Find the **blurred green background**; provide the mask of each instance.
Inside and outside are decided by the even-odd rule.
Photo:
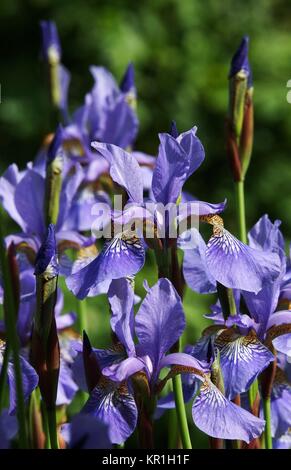
[[[71,71],[70,104],[71,111],[82,103],[84,95],[93,84],[87,67],[92,64],[105,66],[120,80],[128,61],[135,64],[140,130],[135,148],[156,155],[158,143],[157,132],[168,131],[171,119],[176,119],[179,130],[186,130],[195,124],[206,151],[206,160],[200,169],[192,176],[187,189],[200,199],[215,202],[228,198],[229,204],[225,217],[227,227],[236,233],[236,223],[233,196],[233,185],[225,153],[224,125],[228,98],[228,72],[230,60],[244,33],[250,35],[250,58],[254,76],[255,136],[253,157],[247,177],[246,190],[247,224],[250,228],[264,212],[283,221],[282,229],[288,239],[291,232],[291,193],[290,189],[291,171],[291,105],[287,103],[287,82],[291,77],[291,58],[290,3],[283,0],[203,0],[149,0],[145,1],[127,0],[61,0],[2,0],[0,12],[1,73],[0,77],[2,97],[0,109],[0,131],[1,173],[9,163],[16,162],[21,166],[33,159],[46,133],[50,132],[48,94],[43,65],[40,59],[40,43],[39,20],[52,18],[57,23],[63,49],[63,63]],[[185,301],[188,323],[186,341],[194,342],[206,321],[202,317],[212,299],[202,298],[187,290]],[[104,335],[104,320],[101,314],[106,302],[101,297],[89,302],[91,318],[101,346],[109,340],[109,331]],[[138,279],[138,292],[142,294],[142,277],[148,277],[154,282],[154,264],[150,262]],[[200,438],[195,434],[195,447],[202,445]],[[67,307],[72,308],[74,300],[67,298]]]
[[[63,62],[71,71],[70,105],[72,109],[81,104],[85,93],[93,84],[87,67],[92,64],[104,64],[119,80],[129,60],[135,63],[139,103],[140,130],[137,144],[138,148],[155,154],[158,146],[157,132],[168,130],[171,119],[175,119],[180,130],[185,130],[196,124],[207,154],[205,163],[192,178],[189,189],[199,198],[211,201],[221,201],[225,196],[229,198],[228,225],[234,231],[231,177],[225,155],[224,122],[227,105],[227,77],[230,59],[243,34],[250,34],[250,58],[253,70],[255,91],[255,141],[254,152],[246,183],[248,224],[253,224],[262,213],[268,212],[271,217],[283,219],[286,234],[291,233],[291,218],[289,209],[291,204],[290,180],[291,176],[290,154],[291,150],[291,107],[286,100],[287,80],[291,78],[291,60],[290,3],[283,0],[224,0],[149,0],[145,1],[125,0],[55,0],[2,0],[0,9],[1,77],[2,103],[0,109],[0,132],[1,170],[10,162],[17,161],[22,165],[33,158],[45,134],[49,129],[47,90],[43,66],[40,59],[40,44],[39,21],[43,19],[54,19],[58,25],[63,49]]]

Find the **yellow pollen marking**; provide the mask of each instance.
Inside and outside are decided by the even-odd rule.
[[[223,234],[224,223],[222,218],[218,215],[217,214],[213,215],[209,214],[209,215],[200,216],[200,221],[207,223],[213,226],[213,235],[216,236],[221,236],[222,232]]]

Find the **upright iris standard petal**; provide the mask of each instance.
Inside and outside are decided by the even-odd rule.
[[[95,81],[94,87],[91,92],[87,97],[87,121],[86,126],[89,130],[90,140],[97,140],[114,144],[119,146],[125,148],[132,144],[136,136],[138,129],[138,120],[136,115],[127,102],[126,94],[120,91],[112,75],[107,70],[102,67],[91,67],[90,70]]]
[[[73,225],[75,221],[70,220],[71,213],[71,209],[73,204],[78,197],[78,191],[82,182],[84,178],[84,172],[80,164],[76,164],[74,168],[74,174],[69,177],[65,178],[62,184],[62,188],[60,196],[60,209],[57,222],[57,229],[63,231],[71,229],[73,230],[78,224]]]
[[[95,417],[103,423],[108,426],[109,436],[111,442],[115,444],[122,444],[132,434],[136,426],[138,413],[136,405],[133,397],[128,391],[125,385],[121,385],[117,383],[107,380],[103,381],[105,382],[95,387],[89,399],[83,408],[82,412],[86,414],[90,414]]]
[[[154,373],[158,375],[158,367],[162,358],[179,338],[184,330],[185,326],[185,318],[181,301],[179,296],[169,280],[162,278],[149,290],[139,309],[135,319],[135,329],[139,342],[141,348],[144,354],[148,354],[152,360]]]
[[[286,258],[284,250],[284,240],[281,232],[279,228],[281,222],[277,220],[273,223],[269,220],[268,215],[264,215],[252,228],[248,235],[249,241],[251,247],[259,250],[270,251],[277,254],[279,256],[281,265],[280,273],[275,281],[270,280],[264,283],[262,290],[257,294],[246,292],[243,293],[243,297],[252,316],[259,325],[258,336],[264,338],[268,323],[277,306],[280,294],[281,287],[286,270]]]
[[[92,147],[96,149],[110,164],[110,174],[113,180],[126,190],[131,201],[138,203],[143,203],[143,183],[141,170],[137,161],[131,154],[114,145],[98,143],[99,142],[92,142]]]
[[[225,286],[231,288],[235,288],[256,293],[261,290],[265,282],[270,281],[274,281],[280,273],[280,259],[275,253],[256,250],[242,243],[232,235],[225,229],[220,227],[207,243],[206,255],[206,259],[210,272],[216,280]]]
[[[115,106],[108,109],[104,117],[103,126],[100,128],[98,133],[94,135],[94,139],[98,138],[101,142],[110,142],[123,148],[126,148],[133,143],[136,137],[138,129],[138,120],[133,110],[126,102],[123,96],[120,96],[116,101]]]
[[[38,234],[40,237],[45,233],[45,227],[43,214],[44,202],[44,191],[45,187],[44,178],[34,170],[28,169],[16,188],[14,196],[15,206],[19,214],[25,223],[25,232]]]
[[[193,128],[186,132],[182,133],[177,137],[177,141],[181,146],[184,150],[188,156],[190,165],[187,176],[188,177],[196,171],[203,162],[205,157],[205,153],[204,148],[199,138],[196,136],[197,128],[195,125]]]
[[[257,333],[260,338],[264,340],[264,338],[269,320],[272,316],[272,314],[277,306],[280,293],[281,273],[278,278],[273,281],[265,282],[262,289],[256,294],[249,292],[243,292],[243,297],[246,303],[248,309],[256,323],[259,325]]]
[[[281,220],[275,220],[274,223],[271,222],[267,214],[264,214],[252,228],[248,233],[249,245],[253,248],[260,248],[264,250],[269,250],[275,252],[279,254],[283,252],[284,253],[285,248],[285,244],[284,239],[282,233],[279,228],[281,224]]]
[[[25,221],[19,213],[16,207],[14,197],[16,188],[22,177],[21,173],[20,173],[16,164],[11,164],[0,178],[0,199],[2,204],[4,208],[13,220],[25,231],[26,225]]]
[[[134,313],[133,309],[134,303],[134,292],[128,280],[123,278],[124,279],[117,279],[112,281],[108,293],[108,297],[111,308],[111,328],[125,348],[129,356],[135,355],[135,347],[133,339],[134,335]]]
[[[145,260],[145,254],[143,246],[138,238],[128,239],[123,235],[114,238],[105,244],[100,254],[91,262],[83,268],[70,276],[66,279],[66,283],[69,289],[80,299],[84,298],[101,283],[107,280],[117,279],[135,274],[142,268]]]
[[[225,391],[225,396],[230,399],[234,398],[236,395],[247,391],[252,383],[258,376],[274,359],[273,355],[257,338],[255,334],[251,332],[246,336],[241,336],[236,333],[234,329],[220,331],[217,336],[215,342],[215,346],[220,350],[220,365],[223,375]]]
[[[241,440],[248,443],[253,439],[260,436],[264,429],[265,421],[256,417],[247,411],[231,402],[225,398],[215,385],[207,379],[201,387],[200,392],[193,404],[192,410],[192,414],[195,425],[202,431],[212,437],[217,438],[235,440]]]
[[[154,170],[152,184],[152,190],[155,197],[156,201],[166,205],[169,203],[176,203],[178,198],[180,195],[183,185],[186,181],[190,166],[190,162],[187,154],[180,144],[170,134],[159,134],[160,142],[158,157],[156,162],[156,166]]]

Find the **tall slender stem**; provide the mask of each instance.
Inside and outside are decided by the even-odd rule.
[[[177,425],[178,427],[177,418],[177,414],[176,414],[174,409],[170,409],[169,411],[168,409],[168,427],[169,431],[168,436],[168,449],[174,449],[180,446],[178,442],[179,440],[179,435],[177,431]]]
[[[266,449],[272,449],[272,442],[271,421],[271,401],[270,397],[266,398],[263,398],[263,404],[264,416],[266,423],[264,434],[265,446]]]
[[[86,299],[81,300],[77,299],[77,309],[78,317],[79,329],[81,336],[83,335],[83,331],[86,331],[88,334],[87,329],[87,323],[88,325],[87,318],[87,308]]]
[[[83,337],[83,333],[84,331],[88,333],[87,327],[88,329],[87,307],[88,305],[85,299],[81,300],[77,299],[76,298],[77,302],[78,324],[81,337]],[[84,406],[88,398],[88,393],[85,391],[80,390],[79,392],[81,403],[81,408]]]
[[[180,435],[182,443],[184,449],[192,449],[192,447],[188,425],[186,412],[183,393],[181,377],[179,374],[172,379],[175,404],[176,411],[179,428]],[[171,250],[165,245],[163,251],[156,251],[156,257],[158,268],[159,274],[159,278],[164,277],[168,277],[172,282],[175,288],[179,291],[179,286],[177,286],[177,281],[176,276],[171,275],[171,261],[173,264],[173,256],[177,256],[175,248]],[[180,339],[174,346],[175,352],[179,352],[180,348]]]
[[[183,391],[182,386],[181,375],[178,375],[173,378],[173,387],[177,417],[183,449],[192,449],[192,445],[188,425],[186,411],[184,402]]]
[[[236,197],[236,210],[238,219],[239,235],[240,240],[244,243],[247,243],[246,221],[245,210],[245,206],[244,185],[244,181],[238,181],[235,183]]]
[[[42,417],[44,433],[45,435],[45,449],[51,449],[50,435],[49,428],[47,411],[45,403],[42,400],[41,405]]]
[[[242,242],[246,244],[247,242],[246,218],[245,207],[244,183],[243,180],[235,182],[236,198],[236,208],[237,216],[239,231],[239,237]],[[249,397],[250,406],[253,407],[258,391],[258,383],[256,379],[251,385],[248,393]]]
[[[52,409],[47,409],[48,426],[51,446],[52,449],[57,449],[59,448],[57,432],[56,410],[55,407]]]

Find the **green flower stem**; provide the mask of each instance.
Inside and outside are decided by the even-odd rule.
[[[229,311],[231,316],[235,316],[237,314],[235,301],[234,297],[233,290],[229,288],[227,288],[227,294],[229,305]]]
[[[173,387],[175,402],[176,411],[177,417],[183,449],[192,449],[192,446],[190,436],[187,419],[186,411],[184,402],[183,391],[182,386],[181,375],[179,374],[172,379],[173,383]]]
[[[41,449],[45,448],[45,437],[44,421],[43,417],[41,413],[41,397],[39,388],[37,387],[32,393],[30,397],[29,410],[29,429],[30,447],[33,449]]]
[[[177,414],[176,414],[174,409],[170,409],[169,411],[168,409],[168,427],[169,431],[168,438],[168,449],[175,449],[180,446],[178,446],[179,436],[177,432],[177,425],[178,427],[177,418]]]
[[[45,448],[47,449],[51,449],[50,435],[49,428],[47,410],[44,402],[42,400],[41,404],[42,416],[43,428],[46,439],[45,440]]]
[[[179,374],[172,379],[174,396],[175,401],[175,405],[180,436],[182,443],[184,449],[192,449],[192,447],[188,425],[186,411],[184,401],[181,377]],[[167,247],[164,246],[163,250],[156,249],[155,252],[157,264],[158,266],[159,278],[166,277],[171,280],[175,287],[176,287],[173,277],[171,274],[171,250]],[[175,352],[179,352],[180,348],[180,339],[175,346]]]
[[[247,242],[246,224],[245,207],[244,186],[244,181],[237,181],[236,183],[235,181],[236,201],[236,209],[238,220],[239,233],[239,237],[242,242],[246,244]]]
[[[270,397],[266,398],[263,398],[263,402],[264,418],[266,422],[265,430],[264,432],[265,448],[268,449],[272,449],[272,443],[271,422],[271,401]]]
[[[77,312],[78,316],[79,330],[81,337],[83,336],[83,331],[85,331],[87,332],[88,325],[87,318],[87,304],[86,299],[81,300],[77,299]]]
[[[4,315],[7,334],[7,340],[10,345],[12,353],[16,387],[17,405],[17,415],[19,427],[19,446],[22,448],[28,448],[28,440],[26,423],[25,404],[23,390],[21,369],[19,351],[20,353],[20,346],[16,328],[17,310],[15,296],[13,292],[12,282],[10,269],[6,251],[2,234],[1,226],[3,226],[3,220],[0,220],[0,262],[3,276],[4,294]]]
[[[88,305],[85,299],[81,300],[77,299],[77,311],[78,317],[79,331],[82,338],[83,336],[83,331],[88,332],[88,328],[87,307]],[[81,402],[80,405],[82,408],[86,402],[88,398],[88,393],[84,391],[79,391],[80,399]]]
[[[53,161],[48,164],[46,171],[45,201],[45,205],[44,209],[46,220],[47,226],[51,223],[56,224],[59,216],[60,196],[62,185],[62,172],[63,162],[61,157],[56,157]]]
[[[247,242],[246,220],[245,211],[245,207],[244,184],[244,180],[235,182],[236,198],[236,209],[238,220],[239,233],[239,237],[242,242],[246,244]],[[249,398],[250,406],[253,407],[258,391],[258,384],[257,379],[252,383],[248,392]]]
[[[56,411],[56,409],[55,408],[51,409],[47,409],[47,414],[49,433],[50,439],[51,449],[58,449],[59,447],[57,433]]]

